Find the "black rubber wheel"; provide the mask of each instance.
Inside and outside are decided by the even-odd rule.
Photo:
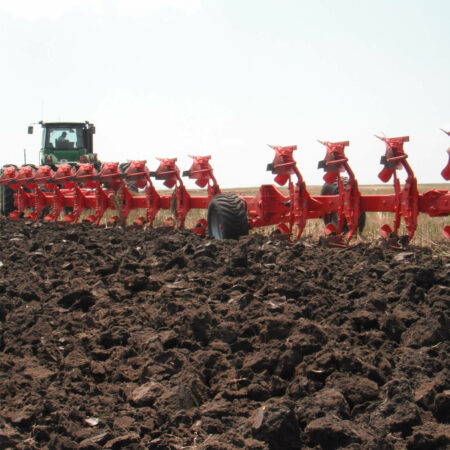
[[[8,186],[0,186],[0,198],[1,214],[5,216],[9,216],[10,213],[14,211],[15,207],[14,206],[14,190],[12,189]]]
[[[174,217],[177,218],[178,218],[177,209],[177,200],[175,192],[173,192],[171,197],[170,210]]]
[[[331,184],[325,183],[322,187],[321,191],[321,195],[338,195],[339,193],[338,184],[337,180]],[[324,216],[324,221],[325,225],[332,223],[337,229],[338,225],[338,217],[337,213],[333,212]],[[359,217],[358,222],[358,228],[360,233],[362,232],[365,226],[366,220],[366,213],[362,212]],[[348,232],[348,227],[346,221],[345,222],[342,231],[344,233]],[[348,180],[345,178],[343,178],[344,186],[346,186]]]
[[[43,220],[44,218],[45,217],[51,213],[53,207],[47,206],[43,208],[39,216],[39,220]]]
[[[131,192],[138,192],[139,190],[136,186],[134,181],[132,180],[128,180],[127,178],[126,183],[126,184],[128,188]],[[120,163],[119,166],[119,170],[122,172],[120,173],[125,173],[128,169],[130,167],[130,163],[128,162],[124,163]]]
[[[247,213],[247,207],[245,202],[235,194],[217,194],[210,203],[208,209],[208,232],[209,236],[219,239],[236,239],[243,235],[247,235],[249,231],[249,227]]]

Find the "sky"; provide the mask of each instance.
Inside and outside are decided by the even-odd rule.
[[[1,139],[0,164],[22,164],[25,148],[28,162],[37,163],[40,144],[39,125],[32,136],[27,134],[27,126],[38,121],[90,121],[96,125],[95,150],[102,161],[146,160],[150,171],[158,167],[157,157],[177,157],[181,171],[190,168],[189,155],[209,155],[219,184],[226,188],[272,184],[273,176],[265,170],[275,154],[266,144],[299,146],[294,156],[307,185],[322,184],[323,172],[316,167],[326,151],[316,140],[351,141],[346,154],[360,184],[377,184],[384,144],[374,134],[391,137],[409,135],[411,141],[404,146],[419,183],[443,183],[440,173],[448,161],[449,138],[439,128],[450,129],[450,34],[449,30],[450,4],[448,0],[116,0],[0,0],[0,133]],[[196,186],[188,180],[187,187]]]

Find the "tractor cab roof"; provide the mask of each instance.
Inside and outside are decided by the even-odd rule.
[[[93,125],[88,122],[40,122],[41,126],[45,128],[84,128],[91,125]]]

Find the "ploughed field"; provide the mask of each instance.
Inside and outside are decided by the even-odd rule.
[[[374,244],[361,243],[346,249],[328,249],[306,240],[290,244],[254,234],[236,241],[215,241],[182,232],[30,224],[0,219],[0,448],[75,448],[226,449],[373,448],[444,449],[450,445],[450,368],[449,349],[450,259],[420,247],[399,253]]]

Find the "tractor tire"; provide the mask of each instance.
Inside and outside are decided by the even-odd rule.
[[[217,239],[237,239],[241,236],[248,234],[249,228],[246,203],[235,194],[217,194],[210,203],[208,209],[208,235]]]
[[[336,181],[331,184],[325,183],[322,187],[320,195],[339,195],[338,182]],[[324,216],[324,221],[325,225],[332,223],[337,229],[338,225],[338,217],[337,213],[333,212]],[[362,212],[359,217],[358,222],[358,229],[361,234],[365,226],[366,220],[366,213]],[[345,222],[341,232],[345,232],[344,233],[348,232],[348,227],[346,221]],[[343,178],[344,186],[346,186],[347,182],[347,178]]]
[[[12,189],[8,186],[0,186],[0,211],[1,215],[8,217],[10,213],[14,211],[15,207],[14,206],[14,190]]]

